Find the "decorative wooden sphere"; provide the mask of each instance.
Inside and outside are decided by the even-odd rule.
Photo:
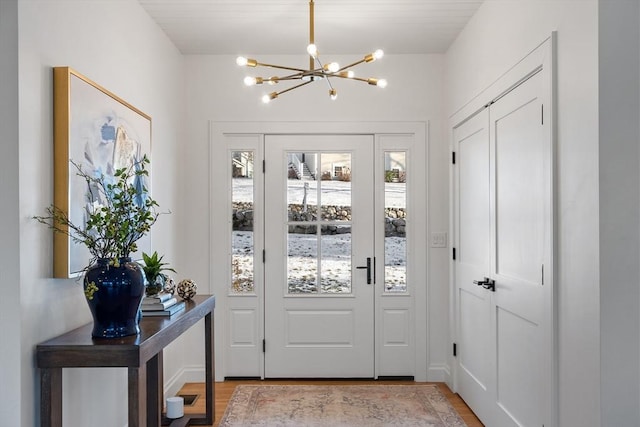
[[[165,290],[163,291],[172,295],[176,292],[176,284],[172,278],[168,276],[165,276],[165,280],[163,290]]]
[[[183,279],[178,283],[177,288],[177,292],[180,297],[184,300],[189,300],[193,298],[196,294],[197,290],[197,285],[193,280],[189,279]]]

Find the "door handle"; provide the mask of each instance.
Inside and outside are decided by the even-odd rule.
[[[371,257],[368,257],[366,260],[366,266],[357,266],[356,269],[366,269],[367,271],[367,284],[371,284],[372,283],[371,266]]]
[[[485,277],[485,279],[480,281],[476,280],[473,281],[473,283],[479,286],[481,286],[485,285],[485,284],[489,279]]]
[[[495,280],[485,277],[484,280],[479,280],[481,281],[474,280],[473,283],[484,288],[489,290],[493,292],[495,292]]]

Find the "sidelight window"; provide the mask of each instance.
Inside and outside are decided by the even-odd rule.
[[[232,230],[231,283],[231,293],[236,294],[254,293],[254,196],[254,161],[255,153],[251,151],[232,151],[231,156],[231,166]]]
[[[407,291],[407,224],[406,159],[406,152],[397,152],[385,152],[384,189],[385,245],[385,261],[384,290],[388,293],[401,293]]]

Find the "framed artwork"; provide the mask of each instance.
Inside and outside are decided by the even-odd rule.
[[[116,169],[123,168],[140,159],[145,155],[150,158],[151,144],[151,117],[69,67],[53,67],[54,107],[54,205],[66,212],[73,223],[79,224],[84,223],[85,207],[89,202],[86,182],[76,174],[76,170],[71,161],[81,166],[85,173],[113,175]],[[54,233],[54,278],[76,277],[89,262],[91,256],[85,246],[77,244],[64,233]],[[150,253],[150,235],[138,240],[138,252],[132,257],[141,258],[142,251]],[[144,183],[150,191],[151,174]]]

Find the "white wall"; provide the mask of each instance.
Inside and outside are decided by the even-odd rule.
[[[639,24],[640,8],[637,0],[599,0],[599,60],[600,216],[600,297],[601,319],[601,401],[603,426],[623,426],[640,425],[640,372],[638,364],[640,359],[640,273],[638,260],[640,260],[640,130],[637,123],[640,112],[640,39]]]
[[[558,394],[559,426],[595,426],[600,418],[600,314],[598,209],[599,205],[598,183],[598,10],[596,0],[523,0],[519,1],[486,0],[448,51],[446,57],[446,112],[451,114],[477,95],[550,35],[553,30],[558,30],[557,91],[557,245],[556,288],[557,292],[559,361]]]
[[[39,389],[33,354],[34,344],[91,321],[90,314],[79,283],[73,280],[52,280],[52,233],[30,218],[52,202],[52,66],[69,66],[152,116],[152,186],[154,196],[163,208],[179,211],[180,206],[177,186],[184,110],[183,62],[181,55],[135,0],[19,0],[19,155],[0,159],[10,172],[19,166],[19,244],[14,237],[7,242],[20,254],[19,288],[21,300],[19,305],[21,338],[19,353],[2,358],[3,362],[19,360],[12,368],[20,373],[21,386],[8,390],[20,392],[9,397],[9,404],[2,399],[0,406],[21,406],[19,420],[11,425],[32,426],[38,424]],[[126,371],[122,369],[80,369],[64,371],[64,426],[121,426],[126,424]],[[153,246],[181,271],[176,248],[179,237],[174,214],[162,217],[153,230]],[[14,199],[18,189],[15,185],[7,189],[3,178],[2,198]],[[8,256],[3,232],[2,259],[17,262],[17,253]],[[2,17],[6,3],[2,0]],[[17,287],[18,280],[9,280]]]
[[[20,339],[21,335],[19,269],[20,251],[19,222],[18,163],[18,0],[0,1],[0,71],[0,149],[0,197],[2,204],[0,212],[0,288],[3,308],[0,312],[0,324],[5,326],[0,336],[0,384],[0,420],[8,425],[19,425],[20,415],[20,371],[15,367],[20,366]]]
[[[387,55],[381,61],[357,67],[357,75],[386,77],[390,85],[384,90],[358,82],[340,81],[334,83],[338,91],[338,100],[330,102],[326,85],[322,82],[304,87],[285,94],[268,105],[263,105],[260,98],[273,87],[245,87],[242,81],[246,74],[258,75],[236,66],[234,56],[186,56],[188,144],[186,148],[186,163],[190,165],[190,172],[185,178],[183,189],[191,214],[184,230],[185,241],[189,243],[190,260],[184,260],[197,282],[208,284],[225,278],[209,274],[210,249],[207,240],[202,238],[209,230],[209,205],[217,202],[208,198],[209,156],[208,121],[336,121],[343,122],[382,121],[426,121],[430,122],[429,137],[429,191],[430,195],[429,228],[435,231],[446,231],[448,227],[448,143],[442,132],[443,115],[442,104],[442,55]],[[448,337],[445,330],[448,320],[447,249],[431,249],[429,262],[431,287],[429,297],[430,335],[429,348],[430,368],[443,372],[447,370]],[[295,56],[257,57],[263,62],[294,66],[306,67],[306,55],[302,52]],[[351,62],[361,55],[332,57],[325,54],[326,59],[336,60],[341,63]],[[184,359],[184,364],[193,364]]]

